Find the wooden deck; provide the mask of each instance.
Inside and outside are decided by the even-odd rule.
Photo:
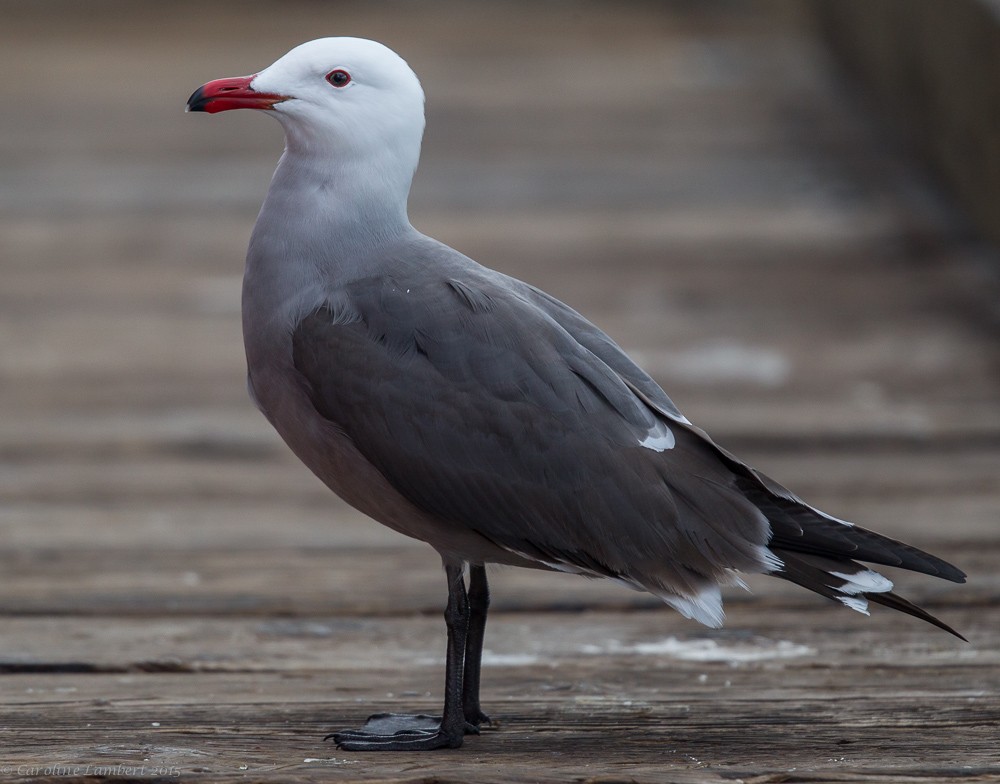
[[[942,198],[872,125],[790,9],[759,3],[368,3],[337,7],[319,3],[79,4],[4,3],[0,39],[0,273],[0,629],[0,780],[639,782],[1000,781],[1000,392],[996,258],[974,242]],[[183,101],[204,80],[258,70],[295,43],[323,34],[363,34],[397,47],[423,77],[429,100],[425,157],[413,193],[413,222],[485,263],[543,286],[599,322],[659,378],[683,410],[724,444],[823,508],[934,551],[969,571],[967,587],[898,574],[900,590],[967,634],[970,644],[878,607],[868,619],[768,578],[753,580],[754,594],[730,592],[726,630],[706,631],[638,593],[566,576],[497,570],[484,671],[484,705],[499,724],[453,753],[364,755],[338,752],[322,735],[357,723],[373,709],[438,708],[442,686],[444,581],[434,552],[369,522],[333,497],[293,459],[245,398],[238,304],[242,252],[280,146],[279,126],[254,115],[184,116]]]

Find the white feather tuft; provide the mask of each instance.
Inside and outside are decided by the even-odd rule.
[[[714,584],[704,588],[693,596],[682,596],[657,590],[656,595],[663,601],[672,607],[685,617],[699,622],[711,628],[719,628],[723,625],[725,616],[719,586]]]
[[[892,591],[893,583],[882,575],[869,569],[865,570],[854,574],[849,574],[832,571],[828,574],[844,581],[843,585],[830,587],[849,595],[856,595],[862,593],[878,593]]]
[[[868,602],[865,598],[858,596],[837,596],[836,598],[849,608],[867,616],[871,614],[868,609]]]
[[[781,571],[784,567],[784,562],[777,556],[767,546],[759,546],[757,549],[757,554],[764,566],[765,573],[772,573],[777,571]]]
[[[734,569],[726,568],[725,572],[726,572],[723,584],[737,587],[749,592],[751,590],[749,586],[740,575],[738,571]]]

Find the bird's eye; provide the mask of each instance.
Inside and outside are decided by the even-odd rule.
[[[326,80],[335,87],[344,87],[351,82],[351,77],[349,73],[342,69],[336,69],[326,75]]]

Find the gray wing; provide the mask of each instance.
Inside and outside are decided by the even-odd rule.
[[[903,568],[959,582],[966,576],[960,570],[938,558],[913,547],[831,516],[811,506],[779,483],[743,462],[711,440],[705,432],[690,423],[656,383],[640,368],[604,333],[571,308],[541,290],[522,284],[527,288],[534,300],[622,377],[633,391],[653,408],[711,446],[718,458],[729,467],[736,487],[769,519],[772,530],[769,546],[788,564],[792,559],[790,553],[824,557],[850,557],[864,561]],[[825,595],[831,592],[828,586],[817,580],[809,588]],[[788,569],[774,570],[788,580]],[[829,583],[829,573],[822,577]]]
[[[643,370],[605,333],[572,308],[542,290],[509,278],[511,283],[522,285],[531,299],[577,339],[581,344],[591,351],[617,373],[639,398],[659,413],[677,422],[691,424],[658,384]]]
[[[373,278],[352,283],[330,306],[303,319],[294,332],[294,364],[309,383],[314,407],[351,437],[357,448],[410,502],[431,515],[467,526],[501,547],[556,569],[610,577],[658,594],[686,614],[713,625],[721,623],[717,583],[730,580],[732,570],[767,571],[768,520],[735,486],[733,475],[709,443],[676,421],[680,414],[666,396],[598,330],[579,339],[534,300],[534,294],[487,277],[433,278],[425,273],[412,279]],[[592,347],[610,355],[611,363],[599,357]]]

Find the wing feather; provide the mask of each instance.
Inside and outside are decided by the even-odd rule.
[[[584,342],[522,292],[488,280],[430,279],[417,280],[374,278],[351,283],[337,307],[350,309],[352,318],[327,308],[305,317],[294,332],[294,364],[308,382],[316,409],[339,427],[404,496],[426,513],[468,526],[500,546],[547,563],[635,583],[663,595],[697,596],[734,570],[761,571],[769,530],[766,518],[732,485],[732,475],[707,443],[678,427],[676,447],[657,452],[641,444],[650,431],[676,422],[675,408],[653,383],[630,371],[628,379],[584,343],[605,350],[593,334]]]
[[[460,258],[438,276],[426,268],[402,266],[395,276],[375,276],[343,285],[325,307],[305,317],[293,331],[294,364],[307,383],[315,410],[338,427],[405,498],[433,518],[467,527],[506,550],[550,568],[611,579],[656,594],[684,614],[716,627],[723,620],[718,584],[740,582],[734,572],[770,572],[864,612],[869,599],[949,628],[889,590],[892,583],[853,560],[893,565],[962,582],[963,572],[927,553],[823,513],[724,450],[682,415],[658,384],[632,362],[610,338],[569,307],[535,288]]]

